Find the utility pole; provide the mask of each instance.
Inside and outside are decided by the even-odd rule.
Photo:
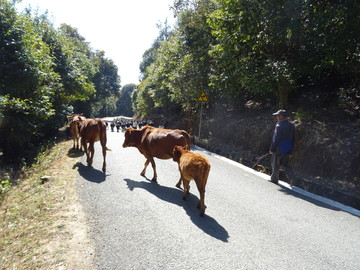
[[[197,101],[200,102],[201,102],[200,116],[199,125],[198,136],[200,140],[201,131],[202,117],[203,108],[203,104],[206,102],[208,102],[208,99],[205,93],[206,92],[202,92],[200,96]]]

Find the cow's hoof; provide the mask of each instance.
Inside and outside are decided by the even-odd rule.
[[[154,178],[150,181],[155,182],[157,183],[157,179],[154,179]]]
[[[204,212],[206,211],[201,211],[199,215],[202,217],[204,217]]]
[[[181,184],[176,184],[176,187],[182,190]]]

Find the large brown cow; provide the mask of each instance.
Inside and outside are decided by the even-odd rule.
[[[173,158],[173,149],[175,145],[179,145],[183,146],[188,149],[190,148],[190,136],[186,131],[177,129],[173,130],[169,129],[156,128],[151,126],[145,126],[141,129],[137,129],[131,128],[126,129],[125,134],[125,139],[123,145],[124,148],[129,147],[135,147],[145,156],[146,160],[144,167],[141,173],[142,176],[145,176],[146,169],[150,161],[154,172],[152,181],[157,181],[156,165],[155,164],[154,158],[164,159],[168,159]]]
[[[181,175],[181,178],[176,186],[179,186],[182,179],[183,183],[183,199],[186,199],[189,193],[190,185],[190,180],[194,180],[197,186],[197,188],[200,194],[200,199],[197,207],[200,208],[200,215],[203,216],[205,212],[205,188],[207,181],[210,169],[210,164],[207,159],[203,156],[189,151],[180,146],[175,146],[173,150],[173,160],[177,162],[179,166],[179,170]]]
[[[67,116],[69,123],[70,127],[70,131],[73,141],[73,149],[83,150],[82,149],[81,145],[79,145],[80,136],[78,126],[78,122],[86,119],[87,118],[82,115],[84,114],[73,114],[69,116]]]
[[[102,171],[105,172],[106,170],[106,151],[112,150],[106,147],[107,140],[106,131],[106,125],[104,121],[100,119],[87,119],[78,122],[79,131],[81,138],[81,143],[87,156],[87,163],[90,167],[93,163],[94,149],[94,142],[100,141],[102,148],[103,158],[103,162]],[[89,146],[86,144],[89,143]]]

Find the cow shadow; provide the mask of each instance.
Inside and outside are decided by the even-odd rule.
[[[172,188],[160,185],[155,182],[147,181],[142,181],[140,182],[129,179],[124,179],[130,191],[132,191],[137,188],[140,188],[145,190],[162,200],[179,206],[183,208],[194,224],[200,229],[207,234],[215,238],[224,242],[228,242],[229,235],[225,228],[219,224],[216,220],[205,213],[204,217],[199,216],[200,210],[196,207],[199,200],[198,197],[190,193],[186,201],[182,199],[182,190],[176,188]]]
[[[106,180],[107,174],[102,172],[101,170],[96,169],[91,166],[86,166],[80,162],[77,162],[74,166],[74,168],[78,168],[79,175],[88,181],[91,182],[100,184]]]
[[[77,158],[83,156],[85,153],[84,152],[79,150],[79,149],[70,148],[68,151],[67,156],[71,158]]]

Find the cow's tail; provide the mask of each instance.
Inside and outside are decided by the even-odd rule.
[[[106,146],[107,140],[106,129],[106,125],[104,121],[102,120],[100,120],[98,124],[100,129],[100,142],[103,147],[105,147],[105,150],[108,151],[112,151],[111,149]]]
[[[210,170],[210,166],[211,167],[209,163],[204,163],[206,164],[202,164],[201,168],[203,179],[206,182],[203,184],[206,184],[209,174]]]

